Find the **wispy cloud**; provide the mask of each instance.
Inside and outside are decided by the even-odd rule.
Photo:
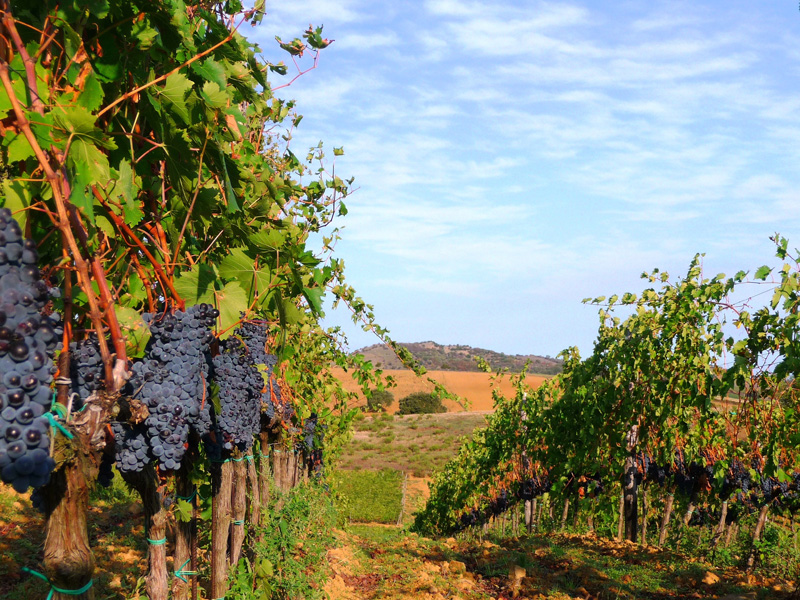
[[[360,190],[349,199],[350,215],[344,220],[348,263],[378,297],[392,303],[403,289],[449,297],[468,296],[476,304],[485,296],[526,297],[535,307],[575,307],[580,297],[634,288],[640,271],[661,265],[680,273],[696,250],[709,252],[708,261],[716,270],[732,272],[750,265],[733,263],[765,249],[765,238],[776,229],[800,240],[800,145],[800,102],[795,91],[800,62],[796,36],[775,2],[748,6],[679,4],[448,0],[427,0],[416,13],[388,3],[318,1],[276,8],[276,23],[295,30],[303,21],[325,19],[326,34],[338,40],[323,56],[322,67],[290,89],[306,118],[292,143],[295,148],[323,139],[345,147],[346,155],[337,160],[337,173],[355,174]],[[572,341],[586,345],[594,330],[594,313],[581,308],[574,319],[566,308],[549,323],[536,326],[541,334],[564,339],[549,354]],[[508,334],[523,345],[523,333]],[[442,308],[443,328],[451,316]]]

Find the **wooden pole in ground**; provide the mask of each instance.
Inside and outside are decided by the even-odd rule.
[[[647,546],[647,530],[648,508],[648,502],[647,487],[643,485],[642,490],[642,513],[641,536],[641,541],[642,545]]]
[[[570,500],[568,496],[564,502],[564,507],[561,520],[560,526],[560,530],[564,530],[566,526],[570,504]]]
[[[258,475],[254,460],[254,453],[252,449],[248,452],[246,464],[247,472],[247,485],[249,492],[247,496],[247,502],[246,525],[248,531],[252,531],[258,528],[260,521],[261,500],[260,495],[260,484]],[[252,557],[252,552],[248,552],[248,556]],[[248,545],[252,548],[252,543]]]
[[[246,529],[246,520],[245,522],[247,499],[247,469],[244,456],[240,456],[233,464],[233,483],[231,492],[232,496],[232,515],[231,526],[229,564],[233,567],[238,563],[245,537]]]
[[[159,482],[155,467],[151,463],[143,471],[136,473],[128,473],[123,476],[126,482],[140,494],[143,503],[145,523],[145,534],[148,539],[148,559],[149,569],[145,581],[145,587],[149,600],[167,600],[168,594],[168,575],[166,565],[166,532],[167,512],[164,506],[162,493],[159,487]]]
[[[728,506],[728,501],[724,500],[721,506],[721,515],[717,526],[714,531],[710,545],[711,549],[715,553],[719,541],[722,537],[725,531]]]
[[[536,509],[535,504],[535,500],[525,500],[524,505],[524,520],[526,529],[529,534],[532,530],[533,526],[533,517],[535,513]]]
[[[212,466],[212,523],[211,574],[211,596],[216,599],[225,597],[227,590],[227,575],[228,563],[227,556],[231,517],[231,492],[233,476],[233,463],[228,461]]]
[[[270,500],[270,490],[272,478],[270,466],[271,456],[271,448],[269,442],[269,434],[263,431],[260,435],[260,449],[258,477],[259,481],[259,496],[261,504],[259,508],[259,522],[261,526],[259,529],[259,539],[262,539],[264,528],[268,519],[267,510]]]
[[[191,589],[190,578],[181,574],[185,571],[192,571],[190,566],[192,542],[193,525],[192,518],[185,520],[178,518],[175,539],[175,547],[173,555],[173,569],[176,573],[172,583],[171,596],[172,600],[187,600]],[[176,502],[192,502],[195,495],[190,477],[192,466],[188,451],[182,459],[180,468],[175,477]]]
[[[625,539],[634,542],[638,542],[638,487],[636,476],[638,470],[638,466],[635,453],[638,442],[638,425],[633,425],[627,435],[627,446],[629,454],[625,462],[625,475],[623,488],[624,510]]]
[[[663,514],[660,528],[658,542],[658,548],[662,547],[665,543],[671,516],[673,511],[674,499],[674,494],[675,488],[673,486],[667,496],[665,503],[664,514]]]
[[[756,525],[754,529],[747,561],[747,571],[751,572],[755,566],[756,556],[756,543],[761,537],[762,531],[767,518],[769,508],[769,504],[767,503],[761,507]]]
[[[732,538],[735,538],[735,536],[738,531],[739,526],[737,522],[733,522],[728,528],[725,537],[724,547],[727,548],[730,543]]]
[[[695,509],[695,504],[693,500],[690,500],[687,510],[682,519],[681,526],[676,543],[676,548],[679,548],[681,542],[690,521],[693,513]]]

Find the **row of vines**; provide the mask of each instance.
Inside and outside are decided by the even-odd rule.
[[[786,514],[793,529],[795,512],[800,506],[800,403],[796,381],[800,366],[800,271],[797,258],[790,253],[787,240],[776,235],[777,256],[783,263],[778,268],[761,267],[751,274],[704,276],[700,255],[693,260],[686,276],[674,282],[659,270],[642,276],[653,285],[641,293],[585,300],[601,306],[599,330],[592,355],[582,360],[576,348],[564,351],[564,373],[531,390],[520,376],[515,398],[496,397],[496,411],[485,429],[478,430],[433,482],[431,498],[416,520],[418,530],[444,535],[479,526],[524,501],[529,525],[537,518],[533,503],[543,497],[551,510],[557,500],[564,508],[560,522],[565,524],[570,508],[602,506],[619,517],[619,527],[604,533],[635,542],[647,539],[643,530],[659,508],[657,545],[663,545],[671,531],[679,540],[688,524],[713,522],[715,546],[727,527],[749,514],[757,515],[752,533],[755,549],[769,512]],[[748,568],[755,566],[754,550],[743,560]],[[679,519],[672,516],[679,504],[683,510]]]
[[[342,261],[332,254],[338,235],[331,223],[345,213],[352,182],[337,177],[322,144],[297,157],[291,135],[302,119],[276,92],[314,68],[329,42],[315,26],[289,42],[277,38],[274,50],[287,61],[271,62],[241,32],[263,21],[264,2],[246,9],[239,0],[104,0],[30,1],[0,0],[0,389],[0,467],[3,481],[21,492],[33,489],[32,500],[45,512],[47,533],[42,570],[54,598],[94,598],[94,561],[86,521],[91,485],[109,482],[112,465],[142,498],[148,548],[147,596],[153,600],[194,597],[225,598],[230,573],[258,540],[252,539],[273,488],[286,489],[323,471],[322,440],[328,456],[336,453],[355,413],[346,407],[350,396],[327,371],[332,362],[351,371],[366,390],[380,384],[380,371],[344,352],[341,332],[320,326],[326,294],[351,309],[354,321],[386,340],[369,307],[344,280]],[[211,548],[207,564],[200,564],[197,551],[199,498],[211,499]],[[166,544],[166,522],[170,511],[179,517],[174,543]],[[171,547],[174,573],[167,573],[167,550]],[[319,240],[322,250],[314,253],[310,240]]]

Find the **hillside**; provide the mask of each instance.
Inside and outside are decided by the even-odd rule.
[[[468,410],[475,411],[491,411],[495,408],[492,396],[492,383],[490,374],[480,372],[430,371],[423,377],[418,377],[408,369],[396,370],[386,369],[383,374],[394,379],[396,387],[389,388],[396,400],[387,408],[392,413],[397,410],[400,399],[414,392],[432,392],[435,386],[427,379],[431,378],[441,384],[449,391],[468,400],[470,404]],[[360,385],[340,368],[333,368],[332,372],[342,383],[345,389],[356,393],[360,399],[357,404],[366,404],[366,400],[360,390]],[[507,397],[513,397],[515,390],[510,378],[506,377],[496,384],[500,393]],[[540,375],[527,375],[526,382],[536,388],[547,378]],[[450,412],[465,410],[458,403],[445,399],[444,404]]]
[[[534,355],[511,355],[480,348],[475,348],[465,345],[442,345],[431,341],[414,343],[401,343],[427,370],[442,371],[458,371],[475,372],[479,370],[473,357],[477,356],[486,360],[493,370],[506,369],[513,373],[520,372],[526,363],[530,361],[528,372],[538,374],[556,374],[562,370],[562,360]],[[358,350],[354,353],[360,354],[382,369],[395,370],[403,369],[403,366],[392,350],[384,344],[376,344]]]

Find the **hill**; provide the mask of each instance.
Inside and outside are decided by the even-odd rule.
[[[435,386],[428,381],[429,377],[441,384],[449,391],[468,400],[470,404],[469,411],[492,411],[494,407],[492,395],[492,383],[490,374],[480,372],[430,371],[423,377],[418,377],[409,369],[395,370],[385,369],[384,375],[393,377],[397,386],[389,388],[396,400],[387,408],[388,412],[393,413],[398,409],[398,400],[414,392],[432,392]],[[366,400],[360,390],[360,385],[352,379],[349,374],[339,368],[333,368],[332,372],[342,383],[346,390],[358,393],[359,404],[366,404]],[[502,381],[496,383],[498,389],[505,397],[514,396],[515,390],[509,378],[505,377]],[[526,382],[536,389],[547,377],[539,375],[527,375]],[[455,402],[444,399],[444,403],[450,412],[465,410]]]
[[[427,370],[438,371],[452,371],[475,372],[479,370],[473,357],[477,356],[483,358],[494,370],[507,369],[512,373],[520,372],[526,363],[530,362],[528,373],[551,375],[559,373],[562,368],[562,360],[534,355],[511,355],[480,348],[473,348],[467,345],[443,345],[430,341],[414,343],[401,343]],[[387,370],[397,370],[405,368],[391,349],[382,343],[356,350],[355,354],[361,354],[375,365]]]

